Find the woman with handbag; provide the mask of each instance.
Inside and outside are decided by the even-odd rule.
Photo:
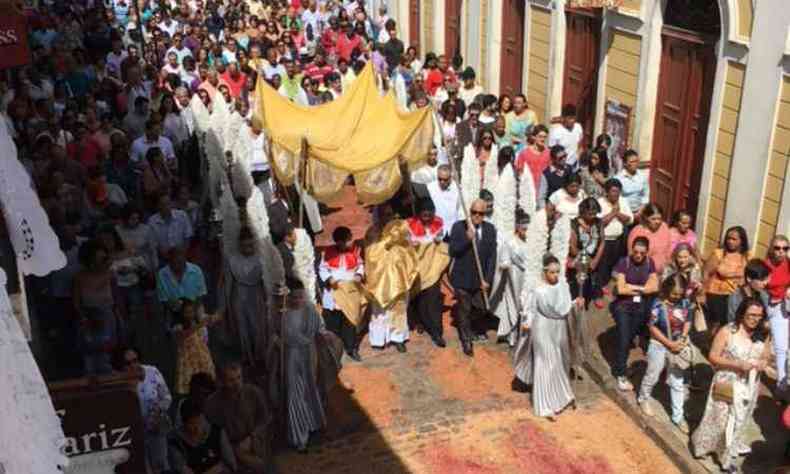
[[[744,430],[755,409],[759,387],[759,374],[767,368],[770,351],[770,342],[763,323],[766,313],[765,307],[760,299],[748,298],[739,305],[735,322],[724,327],[716,334],[709,356],[710,363],[716,368],[702,421],[691,437],[693,453],[698,458],[715,452],[724,472],[733,473],[738,471],[735,461],[739,455],[747,454],[751,450],[743,441]]]
[[[691,364],[691,347],[688,336],[691,325],[692,306],[686,295],[688,280],[681,274],[674,274],[662,282],[659,295],[653,302],[647,323],[651,337],[647,353],[647,369],[639,391],[638,401],[643,413],[650,417],[654,416],[652,404],[652,391],[666,365],[667,377],[666,382],[670,390],[672,413],[671,418],[674,425],[685,434],[689,434],[689,428],[684,418],[685,391],[684,386],[684,372]]]

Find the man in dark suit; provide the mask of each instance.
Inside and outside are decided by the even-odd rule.
[[[485,201],[478,199],[471,204],[469,219],[456,222],[452,227],[449,242],[449,253],[453,260],[450,276],[450,282],[454,289],[457,305],[455,309],[456,321],[463,350],[466,355],[473,356],[473,340],[472,322],[484,316],[481,311],[484,307],[483,292],[489,293],[493,282],[496,264],[496,228],[490,223],[484,221],[488,207]],[[476,243],[483,277],[481,281],[476,262],[473,246],[473,238]]]
[[[468,118],[457,124],[456,131],[457,143],[461,150],[469,144],[473,144],[477,143],[478,136],[483,127],[479,122],[479,117],[482,110],[480,104],[474,102],[468,106]]]
[[[292,224],[286,223],[282,228],[284,232],[283,239],[277,244],[277,248],[281,256],[285,273],[286,280],[290,278],[298,279],[295,274],[294,269],[294,265],[295,261],[293,253],[296,240],[295,228]]]
[[[274,244],[277,245],[284,240],[289,225],[293,227],[290,210],[282,187],[276,186],[274,192],[273,201],[267,208],[269,219],[270,233]]]

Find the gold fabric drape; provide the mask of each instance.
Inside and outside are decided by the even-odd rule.
[[[288,100],[260,79],[256,87],[255,120],[260,121],[271,143],[272,163],[277,179],[285,185],[292,184],[300,163],[302,139],[306,139],[308,143],[307,189],[318,201],[327,202],[337,194],[338,184],[350,174],[354,175],[355,181],[364,183],[359,192],[360,200],[363,204],[377,204],[389,199],[402,183],[398,162],[403,161],[412,169],[424,162],[431,148],[434,131],[434,122],[429,108],[411,112],[402,112],[392,91],[382,96],[377,87],[375,74],[371,65],[367,65],[358,78],[337,100],[314,107],[302,107]]]
[[[448,250],[448,245],[445,243],[436,244],[432,243],[418,245],[415,249],[419,279],[419,288],[415,288],[415,292],[427,290],[437,282],[450,264],[450,258]]]
[[[365,252],[365,268],[366,276],[365,291],[369,299],[373,300],[383,309],[389,309],[393,304],[407,296],[418,277],[416,255],[408,240],[408,224],[403,220],[395,220],[385,226],[378,240],[366,247]]]
[[[360,285],[354,281],[345,281],[338,284],[338,288],[333,290],[332,294],[336,305],[348,320],[351,323],[357,328],[363,320],[367,306],[367,302]]]

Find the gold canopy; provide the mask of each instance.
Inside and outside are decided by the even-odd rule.
[[[434,127],[430,109],[426,108],[412,112],[402,112],[392,91],[382,96],[378,89],[373,68],[369,63],[349,89],[333,102],[313,107],[302,107],[282,96],[260,78],[256,90],[256,116],[271,141],[273,167],[278,180],[285,185],[292,184],[296,176],[305,175],[308,190],[318,201],[328,202],[336,195],[349,175],[354,175],[359,197],[363,204],[378,204],[392,197],[401,184],[399,161],[404,161],[412,169],[420,165],[426,158],[431,148]],[[307,142],[306,171],[300,171],[303,139]]]

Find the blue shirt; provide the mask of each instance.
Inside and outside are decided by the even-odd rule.
[[[149,218],[148,225],[152,230],[157,247],[162,253],[174,247],[187,247],[194,233],[192,227],[189,217],[184,211],[173,209],[171,215],[168,219],[163,218],[159,213],[153,215]]]
[[[671,306],[667,305],[657,297],[652,304],[648,321],[648,325],[657,327],[662,334],[668,336],[667,323],[671,329],[672,340],[676,340],[682,335],[683,327],[686,323],[691,321],[692,311],[691,304],[688,299],[683,299]]]
[[[207,294],[206,283],[202,270],[197,265],[187,262],[186,267],[180,281],[176,278],[169,265],[164,267],[158,272],[157,279],[157,293],[160,301],[165,303],[183,298],[194,301]]]
[[[628,203],[630,210],[634,213],[641,207],[649,203],[650,193],[649,181],[646,175],[642,170],[638,170],[633,176],[622,169],[615,177],[622,185],[622,196]]]

